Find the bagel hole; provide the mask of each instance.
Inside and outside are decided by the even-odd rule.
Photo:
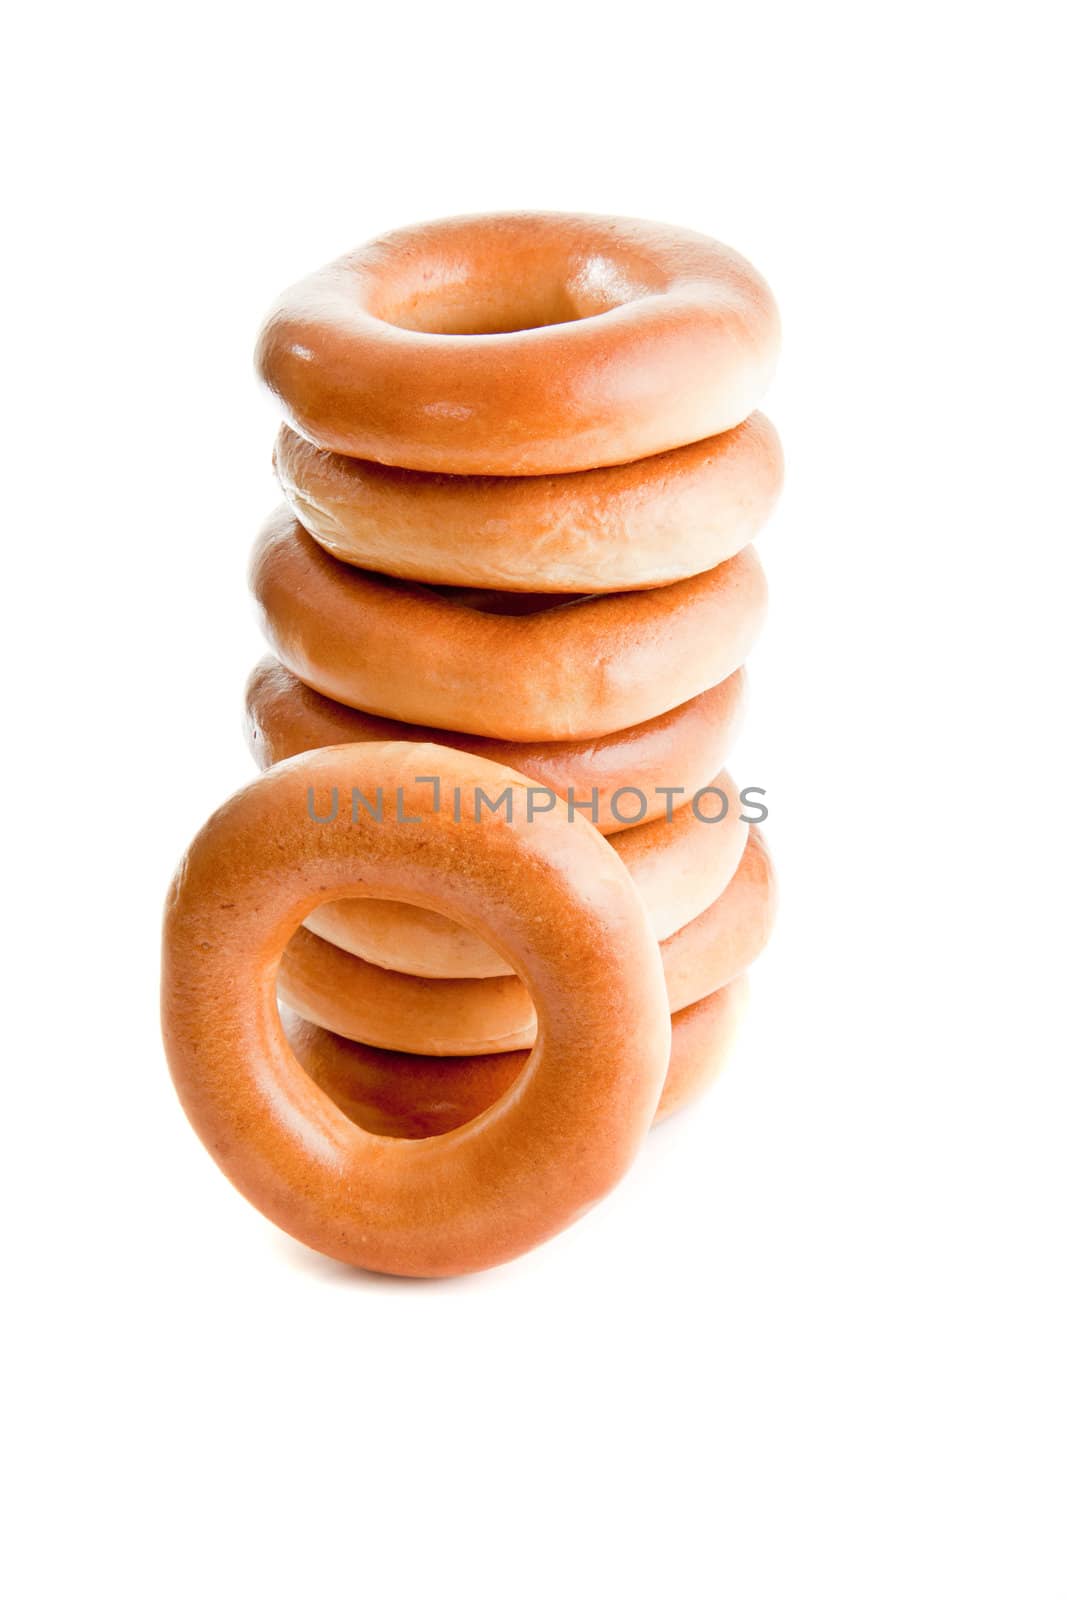
[[[393,311],[387,320],[400,328],[421,333],[471,337],[522,332],[581,320],[583,314],[563,292],[542,292],[517,305],[508,285],[492,294],[470,298],[468,285],[458,289],[416,298]]]
[[[448,1133],[472,1121],[507,1095],[523,1071],[530,1053],[526,1050],[503,1052],[493,1055],[431,1058],[378,1049],[345,1038],[306,1021],[283,1004],[279,1008],[283,1029],[305,1074],[352,1123],[372,1135],[412,1142]]]
[[[480,275],[460,268],[455,274],[396,289],[390,299],[374,308],[378,317],[399,328],[419,333],[469,337],[517,333],[576,322],[602,315],[648,292],[648,285],[636,283],[604,256],[572,261],[531,260],[525,267],[518,260],[507,277]]]

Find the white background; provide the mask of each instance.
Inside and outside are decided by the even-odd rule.
[[[12,164],[3,306],[8,1000],[4,1022],[8,1441],[14,1476],[14,1596],[714,1595],[726,1600],[1067,1596],[1063,898],[1064,362],[1060,57],[1051,5],[338,6],[22,7],[6,52],[5,151]],[[734,776],[767,787],[784,904],[738,1052],[709,1100],[658,1132],[624,1186],[578,1228],[515,1265],[463,1282],[419,1286],[350,1274],[283,1238],[230,1189],[184,1125],[156,1037],[158,915],[171,869],[201,820],[252,771],[239,734],[242,680],[260,651],[243,582],[248,544],[274,497],[268,464],[275,418],[249,363],[258,319],[286,283],[383,228],[455,212],[532,205],[673,220],[725,239],[755,260],[779,295],[787,342],[768,408],[788,450],[789,492],[761,544],[774,604],[752,668],[752,710]]]

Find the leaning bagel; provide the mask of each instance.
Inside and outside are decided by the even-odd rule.
[[[527,1050],[447,1058],[382,1050],[334,1035],[286,1009],[281,1020],[290,1044],[307,1073],[349,1119],[371,1133],[388,1137],[414,1139],[438,1136],[465,1124],[497,1102],[516,1080],[529,1058]],[[748,980],[743,976],[672,1016],[672,1041],[669,1067],[655,1118],[656,1124],[691,1102],[716,1079],[726,1060],[747,1002]]]
[[[526,596],[520,614],[507,614],[508,597],[484,591],[447,593],[365,573],[332,559],[283,507],[268,520],[252,553],[251,580],[265,634],[277,655],[299,678],[322,694],[376,715],[515,741],[593,739],[655,718],[724,680],[744,662],[764,619],[766,588],[762,568],[751,546],[712,570],[664,588],[560,601],[546,598],[541,609],[532,609]]]
[[[390,741],[433,742],[475,755],[519,771],[572,806],[606,836],[664,815],[671,800],[676,810],[688,803],[724,765],[741,725],[745,699],[745,676],[742,669],[690,701],[643,724],[592,740],[525,743],[493,740],[371,716],[316,693],[270,656],[262,659],[248,679],[245,701],[245,730],[250,749],[261,768],[309,750],[335,744]],[[637,790],[648,802],[641,819],[623,805],[624,792]]]
[[[748,832],[737,790],[724,772],[715,781],[715,799],[706,791],[698,814],[690,805],[617,835],[612,842],[635,882],[657,940],[664,941],[698,916],[724,892],[741,859]],[[433,978],[487,978],[508,975],[511,969],[496,951],[470,930],[429,910],[396,902],[363,899],[330,902],[317,908],[305,921],[305,926],[322,938],[375,965],[411,975]]]
[[[671,452],[614,467],[534,478],[470,477],[390,468],[320,450],[284,426],[275,446],[275,468],[286,499],[299,522],[331,555],[358,567],[422,583],[472,586],[507,591],[598,593],[663,586],[711,569],[747,546],[767,520],[781,489],[783,465],[777,434],[767,418],[756,414],[733,430]]]
[[[400,230],[368,243],[290,288],[273,309],[258,339],[256,366],[295,430],[325,450],[422,471],[527,476],[580,470],[649,457],[735,427],[756,408],[773,372],[779,341],[778,314],[765,280],[738,253],[696,232],[639,220],[533,212],[454,218]]]
[[[529,1048],[537,1037],[537,1021],[530,998],[518,976],[477,979],[435,979],[414,977],[372,965],[300,927],[286,948],[278,972],[278,996],[297,1014],[337,1034],[383,1048],[429,1055],[469,1055]],[[660,945],[671,1012],[681,1010],[731,981],[748,967],[764,947],[773,921],[775,898],[772,865],[757,828],[750,828],[744,856],[727,889],[704,913]],[[582,969],[571,977],[581,990],[588,976]]]
[[[476,789],[524,784],[522,776],[440,746],[339,746],[293,759],[260,776],[215,813],[197,836],[178,869],[165,907],[162,1029],[173,1077],[187,1114],[214,1158],[248,1198],[284,1229],[325,1254],[374,1270],[411,1276],[440,1276],[485,1268],[523,1252],[575,1220],[613,1186],[634,1159],[658,1105],[668,1066],[670,1031],[661,964],[633,883],[617,855],[589,825],[550,813],[508,823],[495,814],[476,820],[471,799]],[[507,954],[534,996],[541,1033],[523,1073],[489,1114],[428,1142],[384,1139],[355,1126],[300,1066],[281,1029],[274,984],[280,956],[303,918],[324,898],[364,896],[409,900],[466,923]],[[387,794],[381,817],[316,828],[307,818],[307,792],[321,784]],[[462,793],[457,808],[435,812],[430,792],[411,785],[412,774],[431,770]],[[406,810],[418,823],[403,823],[398,796],[408,786]]]

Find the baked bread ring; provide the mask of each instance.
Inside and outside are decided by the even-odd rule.
[[[445,1058],[381,1050],[337,1036],[302,1019],[286,1008],[282,1014],[283,1027],[293,1050],[310,1077],[350,1119],[371,1133],[398,1138],[426,1138],[448,1132],[487,1110],[510,1088],[528,1059],[528,1051]],[[714,1081],[725,1062],[747,1002],[748,979],[743,976],[672,1016],[672,1041],[669,1067],[655,1119],[656,1124],[691,1101]]]
[[[767,598],[763,571],[751,546],[712,570],[668,587],[586,598],[520,597],[523,614],[507,614],[508,597],[489,591],[441,591],[365,573],[327,556],[283,506],[268,520],[253,551],[250,579],[265,633],[276,654],[300,679],[330,698],[377,715],[514,741],[592,739],[654,718],[724,680],[744,662],[762,623]]]
[[[300,927],[286,948],[278,972],[278,997],[296,1013],[334,1033],[386,1049],[441,1056],[481,1054],[531,1047],[537,1034],[537,1017],[522,981],[516,976],[480,979],[436,979],[415,977],[370,964]],[[766,944],[773,920],[775,897],[771,863],[757,828],[752,827],[741,863],[723,894],[706,911],[660,945],[671,1013],[681,1010],[731,981],[748,967]]]
[[[665,815],[671,795],[678,810],[722,768],[741,726],[745,699],[745,676],[742,669],[690,701],[643,724],[592,740],[523,743],[494,740],[371,716],[316,693],[269,655],[255,667],[246,687],[244,727],[251,752],[261,768],[314,748],[353,742],[433,742],[482,757],[518,771],[566,801],[569,793],[574,806],[606,836]],[[638,791],[647,798],[647,808],[640,823],[613,799],[625,789]]]
[[[724,772],[715,779],[717,797],[704,796],[700,812],[710,818],[722,813],[720,822],[705,821],[689,806],[615,836],[613,843],[635,883],[656,938],[662,942],[697,917],[724,892],[739,863],[748,833],[736,787]],[[335,900],[317,908],[304,922],[312,932],[364,960],[395,971],[428,978],[486,978],[509,975],[511,968],[483,939],[462,925],[419,907],[387,900]]]
[[[771,378],[779,343],[778,314],[766,282],[742,256],[697,232],[639,220],[532,212],[454,218],[399,230],[367,244],[289,288],[271,312],[257,342],[256,367],[295,430],[325,450],[422,471],[526,476],[581,470],[651,456],[735,427],[756,408]]]
[[[281,429],[273,457],[279,482],[296,519],[331,555],[358,567],[423,583],[472,586],[507,591],[598,593],[663,586],[711,569],[749,544],[770,515],[782,485],[782,451],[773,425],[758,413],[730,431],[660,455],[614,467],[534,478],[475,477],[413,472],[321,451],[287,427]]]
[[[162,1021],[170,1067],[186,1112],[214,1158],[241,1191],[284,1230],[330,1256],[380,1272],[439,1277],[488,1267],[522,1253],[570,1223],[612,1187],[631,1163],[655,1114],[668,1066],[670,1032],[661,961],[631,879],[616,854],[589,825],[548,812],[508,823],[496,813],[474,818],[474,788],[523,787],[526,779],[464,753],[405,744],[335,747],[296,758],[262,775],[213,814],[184,857],[169,892],[164,923]],[[288,939],[318,902],[357,895],[406,899],[462,921],[491,941],[522,974],[538,1009],[539,1037],[524,1072],[491,1111],[432,1141],[385,1140],[354,1125],[303,1070],[284,1037],[275,999],[275,975]],[[307,790],[333,786],[371,791],[383,786],[383,818],[316,826],[308,819]],[[430,770],[461,792],[461,806],[435,812],[433,790],[411,779]]]

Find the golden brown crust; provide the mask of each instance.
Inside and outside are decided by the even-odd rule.
[[[405,229],[374,240],[288,289],[271,313],[257,341],[256,366],[295,430],[325,450],[422,471],[527,476],[588,469],[658,454],[735,427],[757,407],[772,374],[779,342],[778,314],[766,282],[742,256],[692,231],[632,219],[531,212],[454,218]]]
[[[730,431],[668,453],[614,467],[531,478],[477,477],[412,472],[321,451],[286,426],[279,433],[274,456],[278,479],[295,518],[332,556],[361,568],[423,583],[472,586],[507,591],[601,593],[662,586],[710,569],[733,556],[752,540],[770,515],[781,488],[783,465],[778,437],[769,421],[757,413]]]
[[[728,774],[720,773],[715,780],[718,796],[705,795],[701,802],[701,814],[712,818],[723,812],[719,822],[703,821],[690,805],[673,811],[671,815],[618,834],[612,842],[633,878],[657,940],[665,940],[699,915],[724,891],[739,863],[746,842],[747,828],[737,790]],[[305,926],[318,936],[375,965],[416,976],[436,978],[484,978],[507,975],[511,970],[501,956],[470,930],[431,911],[397,902],[361,900],[327,902],[306,919]]]
[[[441,1276],[484,1268],[518,1255],[570,1223],[614,1185],[633,1159],[658,1105],[668,1063],[670,1032],[661,965],[632,881],[616,854],[590,826],[549,813],[511,823],[473,814],[473,788],[525,784],[522,776],[441,747],[363,745],[320,750],[276,767],[232,798],[205,825],[182,861],[168,897],[164,927],[162,1019],[168,1058],[185,1110],[213,1156],[245,1195],[280,1226],[319,1251],[374,1270],[413,1276]],[[521,1077],[489,1113],[435,1140],[386,1141],[353,1125],[300,1067],[281,1030],[272,982],[285,945],[304,917],[323,899],[362,895],[403,899],[460,919],[507,953],[536,998],[541,1036]],[[310,822],[306,792],[384,788],[383,818],[333,826]],[[410,780],[430,770],[465,796],[459,814],[434,812],[432,792]],[[406,786],[403,810],[421,821],[402,824],[398,792]]]
[[[371,1133],[394,1138],[427,1138],[451,1131],[488,1109],[512,1086],[528,1060],[528,1051],[518,1051],[467,1057],[437,1057],[382,1050],[334,1035],[286,1009],[282,1018],[286,1036],[306,1072],[348,1118]],[[747,1003],[748,979],[743,976],[672,1016],[672,1041],[669,1067],[655,1119],[657,1123],[687,1105],[712,1084],[723,1068]]]
[[[758,633],[766,607],[766,585],[760,564],[751,546],[712,570],[664,588],[558,601],[517,615],[483,608],[507,600],[482,591],[456,598],[451,594],[365,573],[332,559],[283,507],[268,520],[252,554],[251,583],[267,638],[284,665],[323,695],[377,715],[509,740],[569,740],[598,737],[657,717],[720,682],[742,665]]]
[[[301,928],[295,933],[283,955],[278,974],[278,995],[298,1014],[336,1034],[387,1049],[431,1055],[469,1055],[530,1048],[536,1035],[538,1021],[521,978],[441,979],[415,977],[372,965]],[[744,856],[727,889],[706,911],[660,945],[671,1012],[681,1010],[731,981],[752,963],[769,938],[775,907],[775,885],[770,859],[758,829],[750,828]]]
[[[745,676],[742,668],[706,692],[650,721],[593,740],[521,743],[491,739],[376,717],[318,694],[269,655],[254,668],[246,687],[245,726],[250,749],[261,768],[314,748],[353,742],[435,742],[517,770],[566,801],[569,793],[575,808],[607,836],[632,826],[621,802],[611,803],[621,789],[638,789],[647,799],[646,822],[665,814],[670,802],[680,809],[722,768],[741,726],[745,700]]]

